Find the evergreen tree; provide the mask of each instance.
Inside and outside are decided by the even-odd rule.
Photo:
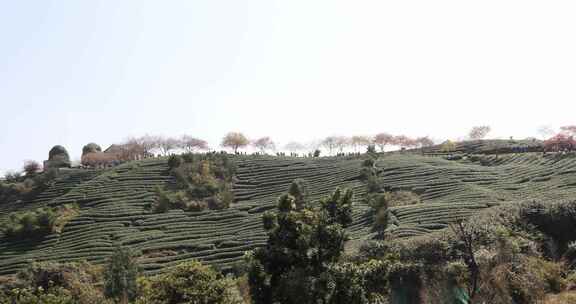
[[[326,297],[327,282],[324,278],[330,265],[337,262],[343,251],[347,237],[343,227],[352,223],[351,211],[353,194],[351,190],[344,190],[336,189],[333,194],[322,200],[317,208],[313,208],[305,201],[299,202],[292,194],[297,194],[298,182],[294,182],[290,189],[291,194],[283,194],[279,199],[276,214],[268,213],[263,217],[264,227],[268,233],[267,246],[254,251],[250,259],[251,264],[249,274],[251,292],[255,304],[272,303],[296,303],[300,304],[317,303]]]
[[[134,253],[129,248],[117,246],[109,260],[104,273],[104,290],[107,297],[115,299],[121,303],[125,304],[133,300],[137,294],[137,279],[139,270]]]

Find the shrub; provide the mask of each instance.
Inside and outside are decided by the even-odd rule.
[[[47,207],[43,208],[38,208],[32,211],[16,212],[10,213],[8,217],[8,221],[4,223],[3,228],[5,235],[9,238],[32,238],[41,237],[50,233],[59,233],[66,223],[71,219],[78,214],[78,206],[73,204],[66,204],[62,206],[51,208]]]
[[[168,163],[172,174],[176,180],[176,186],[172,188],[156,188],[157,199],[153,206],[154,212],[166,212],[172,209],[178,209],[194,211],[200,211],[208,208],[217,210],[228,208],[234,201],[234,195],[232,189],[232,183],[236,168],[235,164],[229,160],[227,154],[217,154],[213,153],[201,154],[186,153],[181,156],[173,155],[169,158]]]
[[[62,288],[51,288],[50,290],[26,288],[17,288],[6,291],[0,291],[0,303],[36,304],[76,304],[80,302],[75,301],[68,291]]]
[[[383,261],[372,260],[362,263],[355,263],[345,262],[333,264],[328,268],[325,279],[327,288],[326,295],[327,303],[342,304],[357,304],[382,303],[388,292],[388,283],[387,279],[390,265]]]
[[[196,261],[192,261],[178,265],[167,273],[153,277],[148,280],[144,279],[140,281],[140,289],[142,294],[136,303],[175,304],[185,303],[204,304],[226,304],[241,303],[241,300],[231,292],[235,287],[233,281],[225,278],[221,274],[206,266]]]
[[[53,225],[57,217],[56,212],[51,208],[39,208],[33,211],[15,212],[10,214],[8,220],[4,225],[3,229],[6,236],[10,238],[31,238],[40,237],[52,232]]]
[[[19,273],[18,277],[26,286],[19,291],[20,296],[30,297],[30,302],[23,303],[62,303],[91,304],[108,303],[104,298],[102,292],[94,285],[98,285],[101,279],[101,269],[86,262],[70,263],[61,263],[42,262],[40,263],[33,263]],[[39,302],[32,301],[33,299]]]
[[[182,165],[183,161],[183,159],[181,156],[177,155],[171,155],[168,160],[168,165],[170,169],[173,169],[178,167]]]

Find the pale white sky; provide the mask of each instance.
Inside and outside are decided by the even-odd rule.
[[[246,1],[242,0],[170,1],[40,1],[0,1],[0,171],[20,169],[25,159],[44,160],[52,145],[63,144],[74,158],[79,158],[83,144],[93,141],[105,146],[131,135],[154,134],[174,135],[189,134],[206,139],[215,147],[225,133],[232,130],[242,131],[250,137],[269,136],[282,144],[292,140],[306,141],[330,135],[372,134],[383,131],[412,136],[428,135],[438,139],[462,137],[475,124],[490,124],[495,137],[535,137],[538,126],[546,124],[557,126],[576,122],[576,1],[464,1],[350,1],[322,0]]]

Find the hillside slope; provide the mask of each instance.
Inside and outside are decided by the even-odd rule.
[[[310,185],[311,198],[316,198],[329,193],[337,186],[354,187],[358,198],[362,197],[363,186],[357,179],[360,168],[360,160],[340,160],[332,158],[310,159],[258,157],[238,158],[238,182],[235,186],[237,201],[231,209],[219,211],[187,212],[179,210],[156,214],[149,211],[148,205],[154,201],[154,186],[172,182],[166,160],[154,159],[128,163],[94,176],[90,179],[73,185],[58,180],[54,186],[39,196],[37,201],[23,202],[15,206],[5,207],[0,218],[0,222],[5,220],[8,211],[24,210],[46,205],[55,206],[76,202],[81,208],[80,214],[66,225],[61,234],[50,235],[41,241],[9,241],[0,238],[0,274],[14,273],[30,260],[70,261],[84,259],[98,264],[111,254],[115,244],[122,244],[141,251],[143,255],[140,262],[147,273],[153,273],[188,259],[198,259],[205,263],[227,266],[242,259],[244,252],[265,243],[266,238],[260,219],[263,212],[275,207],[277,197],[286,190],[293,179],[299,177],[306,178]],[[352,235],[358,237],[367,234],[370,218],[366,213],[367,208],[359,203],[355,213],[355,223],[350,229]],[[81,169],[68,174],[74,177],[85,174]],[[63,194],[45,199],[48,193]]]
[[[233,186],[237,201],[229,210],[217,211],[187,212],[176,210],[159,214],[151,213],[147,206],[154,201],[154,186],[172,182],[165,159],[152,159],[128,163],[107,171],[72,170],[58,180],[54,186],[34,200],[9,206],[0,206],[0,222],[5,221],[8,211],[23,210],[44,205],[55,206],[76,202],[81,208],[80,214],[65,226],[62,233],[50,235],[41,241],[10,241],[0,238],[0,274],[14,273],[30,260],[68,261],[82,259],[97,263],[104,261],[111,253],[115,244],[122,244],[140,250],[143,254],[140,261],[146,273],[153,274],[187,259],[198,259],[205,263],[226,267],[240,261],[245,251],[265,244],[266,236],[261,226],[261,214],[275,207],[277,196],[286,191],[293,178],[305,178],[308,182],[312,198],[316,199],[331,192],[337,186],[351,187],[355,190],[356,203],[353,226],[348,229],[353,239],[370,238],[372,218],[368,207],[361,202],[366,189],[358,179],[362,160],[338,158],[281,158],[262,156],[236,158],[238,166],[237,183]],[[439,157],[421,156],[408,153],[382,156],[376,164],[383,169],[382,178],[391,189],[408,189],[421,195],[423,204],[392,208],[393,220],[390,230],[396,237],[408,237],[444,228],[453,220],[467,217],[475,212],[494,205],[529,199],[546,200],[560,200],[573,197],[576,192],[576,158],[544,157],[539,153],[508,154],[499,156],[485,155],[458,161],[449,161]]]

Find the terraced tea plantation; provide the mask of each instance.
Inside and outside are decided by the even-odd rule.
[[[105,171],[71,170],[59,178],[53,187],[45,191],[34,200],[6,206],[0,204],[0,222],[5,221],[8,212],[43,206],[55,206],[75,202],[81,207],[80,214],[68,223],[60,234],[53,234],[39,241],[9,241],[0,236],[0,274],[12,274],[31,260],[70,261],[83,259],[100,264],[111,254],[115,244],[121,244],[142,251],[140,261],[145,273],[152,274],[186,260],[194,259],[223,268],[229,267],[242,260],[245,251],[261,246],[267,241],[261,222],[263,212],[275,208],[277,196],[286,191],[293,178],[303,178],[307,181],[312,200],[319,198],[340,186],[354,188],[356,204],[353,225],[348,229],[352,238],[358,240],[371,238],[372,216],[368,207],[362,201],[366,189],[359,179],[362,160],[339,158],[298,158],[262,156],[236,157],[238,166],[237,181],[234,185],[236,201],[230,209],[218,211],[187,212],[177,209],[166,213],[152,213],[148,207],[155,199],[154,186],[173,182],[165,159],[151,159],[128,163]],[[411,190],[421,196],[422,204],[391,208],[393,222],[389,229],[396,237],[410,237],[446,227],[448,223],[494,205],[528,199],[550,200],[570,198],[576,191],[576,158],[544,158],[540,153],[485,155],[453,162],[440,157],[420,156],[408,153],[384,155],[376,162],[383,170],[382,177],[386,184],[395,189]]]

